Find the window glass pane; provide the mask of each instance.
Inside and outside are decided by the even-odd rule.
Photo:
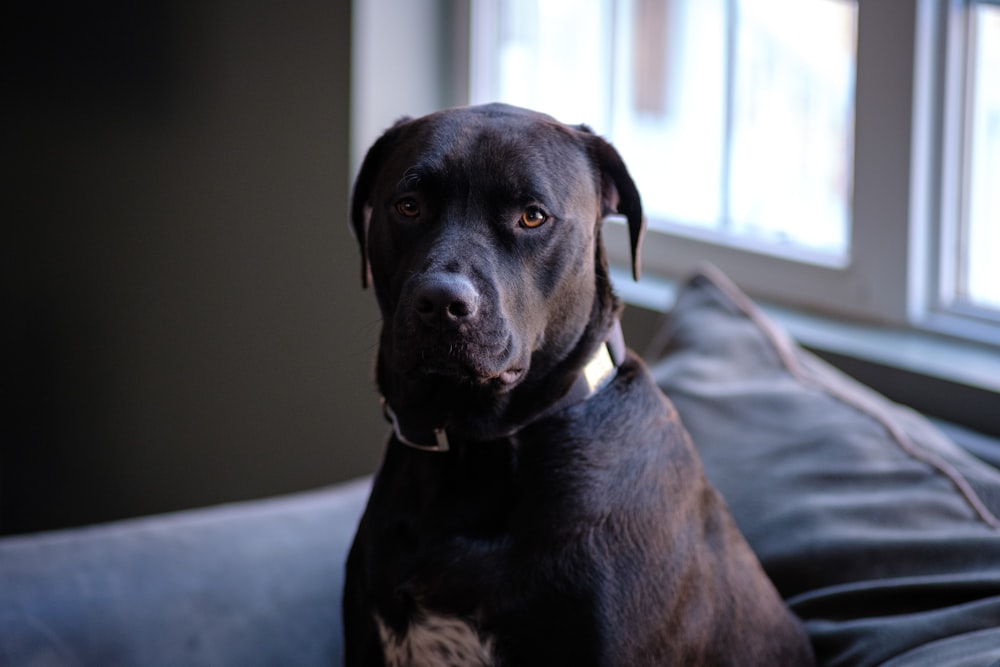
[[[856,4],[845,0],[515,0],[508,2],[477,1],[478,6],[493,8],[496,26],[494,69],[484,69],[494,81],[473,81],[477,101],[497,99],[546,111],[567,122],[587,121],[612,140],[624,156],[641,191],[650,225],[695,232],[732,243],[807,250],[845,262],[848,254],[855,57]]]
[[[960,268],[959,297],[981,307],[1000,309],[1000,204],[1000,77],[1000,6],[976,5],[973,10],[972,57],[972,94],[969,115],[971,126],[968,138],[969,170],[967,217]]]
[[[489,61],[483,72],[491,81],[472,81],[474,102],[500,101],[545,112],[566,123],[588,123],[603,133],[607,132],[608,93],[610,82],[612,25],[611,0],[478,0],[473,15],[481,24],[474,27],[475,34],[485,36],[482,44],[493,49],[494,53],[476,53],[472,59]],[[483,48],[475,43],[472,48]]]
[[[853,119],[855,40],[855,4],[833,0],[742,0],[738,2],[730,174],[731,231],[844,257],[848,250]]]
[[[663,221],[718,230],[724,211],[723,176],[726,141],[727,76],[728,58],[727,33],[728,1],[722,0],[627,0],[618,3],[611,138],[623,154],[639,187],[651,226]]]

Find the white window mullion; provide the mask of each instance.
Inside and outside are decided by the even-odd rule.
[[[945,257],[955,256],[948,247],[956,237],[943,228],[944,211],[953,205],[946,187],[942,187],[946,174],[954,173],[956,165],[949,163],[949,156],[944,149],[948,125],[946,120],[960,92],[946,87],[945,61],[952,61],[951,56],[941,58],[948,46],[955,43],[948,35],[949,28],[947,0],[919,0],[915,49],[914,103],[912,140],[909,255],[910,268],[907,306],[908,320],[913,323],[925,322],[932,307],[939,302],[942,292],[939,276],[953,275],[954,267],[945,264]]]
[[[883,2],[859,2],[858,64],[856,98],[852,261],[848,271],[856,285],[862,308],[887,321],[902,324],[907,323],[907,289],[911,271],[910,256],[911,170],[917,17],[917,0],[883,0]]]

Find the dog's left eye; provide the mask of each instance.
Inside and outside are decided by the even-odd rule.
[[[520,224],[527,228],[534,228],[538,227],[547,221],[549,217],[542,209],[536,206],[529,206],[521,213]]]
[[[414,218],[420,215],[420,205],[413,197],[408,197],[398,201],[395,205],[396,211],[402,216],[410,218]]]

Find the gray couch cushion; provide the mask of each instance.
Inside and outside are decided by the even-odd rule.
[[[0,666],[172,666],[337,665],[342,659],[340,602],[345,556],[368,494],[369,482],[365,480],[272,500],[255,501],[87,528],[0,540]]]
[[[792,609],[803,617],[824,665],[993,665],[1000,657],[1000,473],[957,447],[921,417],[874,394],[797,347],[724,277],[709,269],[684,287],[665,331],[669,344],[653,371],[691,431],[710,476],[729,501],[735,517]],[[344,561],[370,485],[364,480],[316,492],[75,530],[0,540],[0,665],[53,666],[84,665],[338,665],[341,660],[340,604]]]
[[[1000,473],[953,444],[924,418],[864,388],[797,346],[721,273],[708,267],[681,290],[663,336],[668,345],[653,370],[659,384],[675,404],[701,453],[708,475],[727,499],[738,523],[791,608],[804,619],[821,661],[829,665],[992,665],[1000,656]]]

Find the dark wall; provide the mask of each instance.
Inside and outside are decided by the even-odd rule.
[[[360,291],[358,259],[348,225],[351,17],[350,2],[234,2],[204,2],[22,3],[4,23],[3,226],[0,241],[0,411],[0,532],[24,532],[292,491],[362,474],[374,469],[385,433],[371,381],[371,361],[378,324],[372,296]]]

